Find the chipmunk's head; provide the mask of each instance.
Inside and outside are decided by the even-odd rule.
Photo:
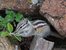
[[[34,29],[32,24],[31,23],[28,19],[25,19],[23,20],[19,23],[18,23],[15,33],[19,35],[20,36],[26,37],[31,36],[32,36],[33,32],[34,34]]]

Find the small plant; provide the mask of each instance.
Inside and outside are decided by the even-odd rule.
[[[9,33],[12,33],[14,30],[14,24],[16,25],[16,21],[17,23],[21,21],[19,20],[21,20],[25,17],[22,16],[24,15],[18,12],[15,12],[11,10],[6,10],[6,16],[4,17],[0,16],[0,36],[2,37],[13,36]],[[14,37],[18,40],[21,41],[21,37],[15,35]],[[11,23],[15,23],[13,24]]]

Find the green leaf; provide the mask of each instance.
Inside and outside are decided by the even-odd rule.
[[[10,22],[12,22],[13,21],[15,16],[15,12],[11,10],[6,10],[6,15],[5,19]]]
[[[20,37],[14,36],[13,35],[8,37],[10,41],[12,44],[16,44],[23,39],[21,38],[23,37],[18,36]]]
[[[0,18],[0,22],[4,20],[4,19],[1,15]]]
[[[5,31],[4,32],[0,32],[0,36],[3,37],[9,36],[9,32]]]
[[[15,18],[16,22],[19,22],[22,18],[23,20],[23,15],[19,13],[16,13],[16,17]]]
[[[0,31],[0,35],[1,37],[1,33]]]
[[[15,14],[15,12],[11,10],[6,10],[6,14],[9,15],[14,16]]]
[[[13,36],[19,41],[23,40],[22,39],[21,36]]]
[[[6,28],[7,23],[9,23],[5,20],[4,19],[1,23],[2,26]]]
[[[7,20],[6,20],[2,17],[0,15],[0,27],[6,27],[7,23],[8,23]]]
[[[0,15],[0,30],[3,30],[3,21]]]
[[[13,31],[13,27],[12,24],[8,23],[7,26],[7,30],[11,33]]]
[[[10,15],[6,15],[5,19],[7,22],[11,22],[14,21],[14,17]]]
[[[13,36],[8,36],[9,39],[12,44],[17,44],[18,40]]]

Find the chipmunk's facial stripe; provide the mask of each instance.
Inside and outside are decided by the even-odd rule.
[[[26,24],[27,26],[28,22],[27,20],[26,23],[22,24],[21,27],[21,28],[25,27]]]
[[[20,24],[20,26],[15,29],[18,30],[18,31],[26,25],[26,22],[24,25],[23,22],[21,26]]]
[[[24,29],[28,27],[29,25],[30,24],[26,24],[23,28]]]
[[[34,25],[34,28],[37,28],[42,27],[48,25],[45,23],[40,23],[36,25]]]
[[[38,28],[43,27],[48,25],[45,21],[39,20],[37,20],[33,22],[34,27],[35,29]]]
[[[33,25],[42,24],[46,23],[45,24],[47,23],[44,22],[36,22],[38,23],[34,23]]]
[[[20,30],[21,29],[22,29],[28,24],[28,20],[23,19],[25,20],[23,21],[22,21],[17,25],[16,32]]]
[[[18,29],[21,25],[25,25],[25,23],[29,22],[27,21],[29,20],[25,19],[23,20],[19,23],[18,23],[17,27]]]
[[[47,22],[40,20],[36,20],[38,21],[34,21],[33,24],[40,23],[38,22],[42,23],[46,23]]]
[[[29,22],[27,20],[25,23],[21,23],[18,28],[22,28],[24,26]]]

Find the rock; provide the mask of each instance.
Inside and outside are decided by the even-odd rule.
[[[30,50],[52,50],[54,43],[55,42],[48,41],[39,36],[35,36],[30,47]]]
[[[52,50],[66,50],[65,48],[55,48]]]
[[[62,15],[66,14],[66,1],[64,0],[45,0],[41,8],[41,12],[51,14],[49,15],[56,16],[64,16]]]
[[[61,35],[64,37],[66,37],[66,0],[52,0],[48,1],[50,0],[45,0],[44,3],[43,3],[41,8],[40,9],[40,13],[53,25],[51,26],[55,26],[54,27],[59,33]]]
[[[11,44],[7,38],[0,37],[0,50],[15,50],[14,45],[11,45]]]
[[[0,0],[0,9],[6,8],[7,9],[11,9],[22,12],[28,14],[29,13],[33,13],[36,8],[36,6],[32,6],[32,4],[28,1],[30,0]]]

